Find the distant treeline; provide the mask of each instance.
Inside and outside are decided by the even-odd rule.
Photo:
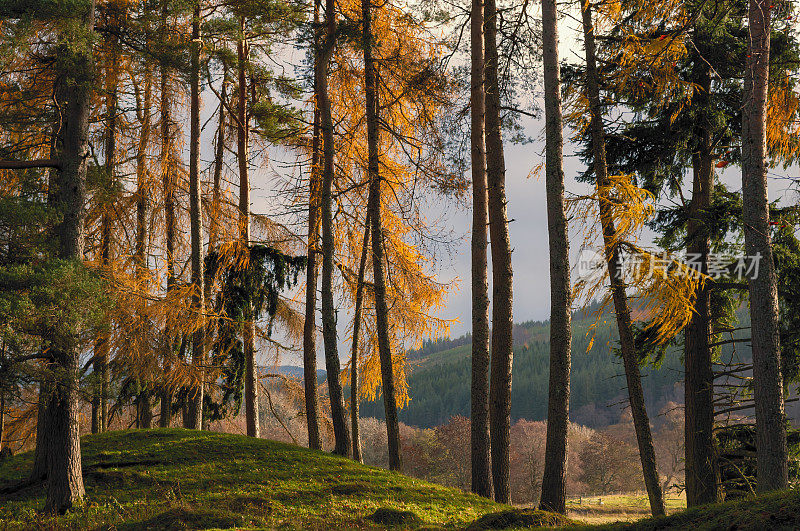
[[[614,349],[617,345],[617,334],[613,316],[605,316],[597,322],[593,344],[590,328],[596,321],[592,315],[595,305],[587,312],[575,312],[573,328],[570,414],[573,422],[595,428],[601,428],[617,422],[623,409],[627,406],[622,364]],[[400,413],[400,420],[407,424],[420,427],[432,427],[446,423],[453,415],[470,416],[471,338],[468,334],[457,338],[426,342],[419,350],[410,352],[408,357],[412,365],[409,381],[411,401]],[[547,408],[549,353],[549,322],[532,321],[515,325],[512,401],[512,421],[523,419],[534,421],[546,419]],[[647,363],[643,368],[643,383],[648,410],[657,412],[669,401],[683,403],[683,387],[682,344],[669,347],[662,361],[656,367]],[[750,346],[741,342],[734,351],[733,345],[723,345],[721,357],[727,361],[733,356],[742,361],[750,361]],[[383,418],[383,406],[380,400],[361,405],[361,416]]]

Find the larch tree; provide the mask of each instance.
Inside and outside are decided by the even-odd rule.
[[[316,30],[325,34],[317,40],[319,46],[315,52],[315,95],[320,114],[323,149],[323,162],[321,198],[322,252],[322,273],[321,286],[323,334],[330,403],[335,439],[334,453],[346,456],[351,453],[351,441],[346,419],[341,382],[338,377],[340,370],[338,352],[336,322],[336,309],[334,301],[333,284],[334,255],[335,249],[333,218],[333,189],[335,166],[334,126],[328,87],[328,68],[335,48],[337,27],[335,1],[325,0],[325,24]]]
[[[201,185],[199,164],[200,160],[200,68],[202,43],[200,33],[201,5],[196,1],[191,17],[192,39],[190,51],[189,80],[190,89],[189,184],[191,258],[192,306],[193,314],[198,322],[192,334],[192,361],[197,371],[197,382],[190,391],[189,413],[186,427],[192,429],[203,429],[203,404],[204,382],[202,366],[205,360],[205,327],[202,321],[205,310],[204,292],[203,253]]]
[[[566,513],[566,479],[567,439],[569,424],[570,370],[571,354],[571,309],[572,295],[569,264],[569,239],[564,198],[563,143],[563,122],[561,104],[560,70],[558,56],[558,32],[556,0],[542,0],[542,27],[545,94],[546,172],[551,296],[549,396],[545,457],[540,504],[541,509],[562,513]]]
[[[320,413],[318,391],[316,348],[317,330],[316,324],[317,304],[318,268],[320,219],[321,153],[321,134],[320,115],[317,101],[314,97],[314,105],[311,156],[311,162],[309,171],[308,214],[308,233],[306,279],[305,308],[303,343],[304,393],[309,448],[318,450],[322,449],[319,421]],[[320,23],[320,2],[315,0],[313,9],[314,39],[314,61],[318,60],[321,43],[321,33],[317,28]],[[318,70],[314,69],[314,86],[316,92]]]
[[[362,13],[364,60],[364,79],[366,106],[366,117],[368,152],[368,171],[369,187],[368,214],[371,226],[373,275],[374,283],[376,324],[381,372],[382,391],[388,439],[389,469],[398,471],[402,469],[402,465],[394,372],[389,335],[389,311],[387,303],[384,263],[384,240],[382,224],[379,131],[378,75],[373,53],[375,36],[372,29],[372,9],[371,0],[362,0]]]
[[[592,164],[594,172],[599,214],[604,245],[604,257],[608,271],[617,323],[630,404],[639,448],[640,458],[652,514],[657,516],[665,514],[664,502],[656,462],[649,419],[645,407],[638,356],[635,347],[629,305],[620,265],[619,239],[609,195],[611,188],[606,159],[603,118],[601,105],[595,41],[595,27],[592,21],[592,6],[585,0],[581,3],[585,55],[586,59],[585,86],[590,116],[590,132],[592,151]]]

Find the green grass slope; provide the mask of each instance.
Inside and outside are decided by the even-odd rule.
[[[633,531],[676,530],[688,529],[699,530],[776,531],[800,529],[800,491],[792,491],[765,495],[691,509],[667,517],[651,518],[627,524],[619,524],[601,527],[600,529]]]
[[[83,437],[83,464],[87,496],[85,505],[57,519],[46,519],[38,512],[44,501],[43,485],[32,486],[16,492],[0,494],[0,529],[144,529],[275,528],[330,529],[384,527],[367,518],[380,508],[413,512],[419,519],[417,526],[462,528],[484,514],[506,508],[474,495],[432,484],[323,453],[289,445],[235,435],[172,429],[114,432]],[[25,478],[31,466],[31,452],[14,457],[0,466],[0,490]]]

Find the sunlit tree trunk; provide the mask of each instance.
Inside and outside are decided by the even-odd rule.
[[[540,504],[541,509],[562,513],[566,513],[566,470],[569,417],[571,345],[571,294],[569,260],[569,242],[564,200],[563,136],[558,49],[557,9],[555,0],[542,0],[542,28],[545,95],[546,159],[546,180],[550,267],[551,308],[549,392],[545,457]]]
[[[335,44],[336,25],[335,4],[334,0],[326,0],[325,18],[326,22],[326,33],[324,39],[320,38],[322,49],[317,52],[316,77],[316,96],[320,111],[324,160],[321,201],[322,231],[322,321],[328,385],[335,440],[334,454],[349,456],[351,443],[344,406],[342,388],[340,380],[340,362],[338,356],[336,321],[336,309],[334,303],[332,279],[333,275],[335,246],[332,214],[335,148],[334,150],[334,128],[330,101],[328,91],[328,68]]]
[[[593,155],[593,165],[596,177],[596,185],[605,253],[617,322],[630,405],[639,449],[645,483],[653,516],[665,514],[664,503],[656,463],[651,431],[644,401],[638,355],[635,349],[628,300],[619,265],[619,250],[616,244],[616,228],[607,195],[609,183],[605,147],[605,136],[603,126],[591,9],[588,0],[582,0],[582,14],[584,45],[586,56],[586,85],[591,117],[591,132]]]
[[[685,382],[685,476],[687,503],[688,507],[720,501],[714,443],[714,378],[712,362],[710,307],[710,286],[706,284],[697,287],[694,312],[685,330],[684,352]],[[687,224],[687,254],[691,257],[697,257],[700,264],[707,264],[710,247],[707,215],[711,205],[714,182],[713,159],[711,133],[707,117],[702,116],[699,121],[696,135],[699,140],[699,148],[692,157],[693,171],[693,188]],[[711,83],[710,67],[706,64],[701,81],[701,89],[697,97],[699,109],[707,109]]]
[[[767,0],[749,0],[749,40],[745,73],[742,142],[742,177],[743,219],[746,253],[753,259],[760,259],[758,272],[748,276],[750,301],[757,458],[757,489],[762,492],[788,488],[788,454],[781,368],[777,287],[771,244],[767,180],[766,123],[768,99],[771,11],[771,3]]]
[[[484,54],[483,31],[483,0],[473,0],[471,15],[471,149],[473,196],[473,211],[471,248],[472,270],[472,371],[471,394],[471,491],[490,499],[493,494],[491,474],[489,428],[489,368],[490,362],[489,339],[489,304],[487,258],[487,232],[488,228],[485,129]]]
[[[368,173],[370,186],[368,210],[371,220],[372,254],[376,319],[383,396],[388,444],[389,466],[391,470],[400,471],[402,467],[400,448],[399,425],[394,378],[394,369],[389,334],[389,323],[384,270],[383,236],[381,218],[381,181],[379,171],[379,121],[377,75],[373,54],[374,38],[372,31],[372,9],[371,0],[362,0],[364,65],[368,156]]]
[[[106,80],[106,112],[105,165],[104,170],[105,176],[106,194],[112,189],[115,178],[116,164],[117,116],[119,72],[119,47],[117,38],[112,36],[110,44],[110,63]],[[108,386],[106,382],[108,377],[109,347],[107,338],[101,336],[96,339],[93,367],[95,375],[99,376],[97,389],[92,402],[92,421],[91,430],[93,434],[105,431],[106,427],[107,402]],[[105,206],[101,219],[101,267],[108,268],[110,257],[111,221],[109,211],[110,204]],[[113,14],[115,10],[111,9],[109,17],[109,23],[116,23]]]
[[[195,319],[202,320],[204,313],[204,288],[201,186],[199,170],[200,130],[200,6],[196,3],[192,19],[192,39],[190,63],[190,93],[189,188],[192,300],[193,312]],[[192,361],[198,372],[200,380],[196,388],[191,390],[190,397],[187,429],[202,429],[204,382],[203,370],[205,343],[205,326],[197,326],[192,336]]]
[[[148,70],[145,74],[145,82],[141,121],[141,128],[137,156],[137,192],[136,197],[137,217],[135,249],[136,277],[141,289],[145,288],[147,271],[146,250],[147,228],[146,220],[148,205],[148,190],[147,153],[149,145],[150,135],[152,88],[152,74]],[[141,428],[149,430],[152,426],[153,413],[152,404],[152,381],[148,378],[142,382],[143,386],[138,397],[138,416]],[[141,318],[141,333],[145,333],[146,320]]]
[[[247,107],[247,90],[248,44],[243,36],[237,43],[238,71],[238,125],[237,129],[238,159],[240,182],[239,209],[239,238],[243,248],[249,248],[250,238],[250,187],[248,167],[248,137],[249,119]],[[260,427],[259,419],[257,370],[255,358],[254,337],[254,327],[252,309],[249,305],[244,309],[245,317],[243,327],[243,340],[245,359],[245,411],[247,435],[251,437],[259,437]],[[244,37],[245,27],[245,19],[241,16],[240,23],[240,30]]]
[[[309,187],[308,242],[306,278],[306,290],[304,332],[303,341],[304,392],[309,448],[318,450],[322,450],[319,422],[319,411],[316,348],[317,329],[316,324],[317,283],[318,269],[320,217],[321,130],[319,106],[315,97],[315,102]],[[321,59],[320,0],[315,0],[314,5],[314,56],[315,66]],[[318,86],[317,76],[320,69],[314,68],[314,87]]]
[[[160,68],[160,124],[161,148],[160,159],[162,166],[162,181],[164,200],[166,272],[166,286],[168,296],[176,286],[175,263],[176,231],[175,197],[176,179],[172,148],[172,129],[170,79],[168,66],[162,64]],[[172,389],[164,383],[161,390],[161,403],[159,423],[159,427],[169,427],[171,423],[173,394]],[[171,370],[171,360],[176,349],[176,341],[170,328],[165,331],[167,338],[169,352],[165,354],[164,367],[164,372],[167,376]],[[162,37],[167,34],[167,8],[168,2],[164,0],[162,5],[161,22]]]
[[[309,188],[308,251],[306,277],[306,292],[303,348],[304,386],[305,402],[309,447],[318,450],[322,450],[319,422],[319,404],[317,390],[316,338],[317,334],[316,321],[317,279],[318,275],[320,186],[319,178],[320,150],[320,125],[319,112],[315,109],[314,118],[314,127],[312,145],[312,158]]]
[[[359,424],[359,392],[360,382],[358,362],[359,360],[358,351],[360,336],[364,288],[364,281],[369,248],[369,237],[371,225],[369,210],[365,219],[365,228],[358,271],[353,326],[351,354],[351,427],[353,460],[363,463]]]
[[[495,500],[504,503],[510,503],[510,417],[513,351],[513,315],[512,311],[513,287],[513,275],[505,187],[505,163],[501,128],[499,83],[498,76],[499,61],[497,46],[497,10],[495,0],[485,0],[484,9],[485,77],[486,115],[487,189],[492,265],[492,317],[490,395],[490,429],[492,472]]]
[[[95,15],[94,2],[90,2],[80,20],[87,34],[73,37],[72,49],[61,48],[59,52],[70,56],[71,75],[81,81],[70,84],[59,83],[56,94],[63,110],[57,143],[61,169],[57,173],[55,206],[62,217],[57,228],[58,257],[65,260],[80,261],[83,255],[87,165],[89,157],[89,120],[91,96],[92,48],[90,37],[94,27]],[[77,337],[68,333],[66,337],[56,338],[50,351],[57,369],[52,390],[44,414],[43,429],[49,432],[47,451],[47,483],[45,511],[49,513],[62,513],[81,501],[84,495],[79,430],[79,390],[78,371],[80,349]]]

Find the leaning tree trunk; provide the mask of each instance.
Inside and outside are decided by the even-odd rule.
[[[609,182],[606,159],[605,144],[596,60],[594,33],[591,10],[588,0],[582,0],[582,16],[586,61],[586,87],[591,117],[591,134],[597,195],[605,253],[617,323],[631,409],[639,450],[645,484],[648,493],[652,514],[656,516],[665,515],[664,503],[656,463],[651,431],[644,401],[638,355],[635,348],[627,296],[619,265],[619,251],[616,241],[616,231],[608,193]]]
[[[402,467],[400,448],[399,423],[397,410],[394,371],[389,334],[389,322],[384,271],[384,244],[381,219],[381,186],[379,170],[379,122],[377,72],[373,55],[374,37],[372,30],[372,9],[371,0],[362,0],[364,67],[368,153],[368,174],[370,186],[368,205],[368,215],[371,219],[372,256],[377,334],[388,445],[389,465],[391,470],[400,471]]]
[[[166,285],[167,297],[171,294],[176,285],[175,262],[176,234],[176,223],[175,200],[176,180],[172,136],[172,126],[169,71],[166,65],[162,64],[160,68],[160,126],[161,146],[160,159],[162,167],[162,181],[164,200],[166,279]],[[161,402],[159,423],[159,427],[170,427],[172,419],[172,410],[173,392],[166,380],[162,382],[160,397]],[[168,351],[164,357],[164,374],[169,376],[176,347],[176,339],[168,324],[165,332]],[[167,32],[167,1],[163,0],[161,18],[161,31],[163,37]]]
[[[485,130],[484,53],[483,36],[483,0],[472,0],[471,30],[471,147],[473,194],[473,210],[471,251],[472,325],[472,371],[471,394],[471,488],[474,493],[490,498],[493,494],[491,475],[489,429],[489,368],[490,362],[489,339],[489,304],[487,258],[487,188]]]
[[[776,273],[774,267],[770,231],[767,177],[766,126],[768,98],[771,2],[767,0],[749,0],[749,43],[745,74],[742,138],[742,176],[743,218],[746,254],[753,260],[760,260],[757,274],[753,273],[748,278],[750,301],[757,458],[757,488],[761,492],[788,488],[788,457],[779,335],[779,315]]]
[[[545,92],[546,147],[546,180],[550,267],[551,307],[549,391],[545,458],[540,505],[542,509],[566,514],[566,470],[569,417],[571,345],[571,294],[569,260],[569,243],[564,201],[563,144],[563,127],[560,90],[560,71],[558,59],[558,34],[556,0],[542,0],[543,57]]]
[[[712,360],[710,302],[711,287],[705,283],[697,287],[695,309],[685,330],[684,353],[685,377],[685,478],[687,503],[688,507],[720,501],[713,429],[714,425],[714,378]],[[712,143],[710,126],[707,117],[701,116],[695,136],[699,139],[699,149],[693,156],[693,189],[687,224],[687,255],[698,257],[700,264],[707,264],[710,248],[708,225],[708,211],[711,205],[714,182]],[[708,109],[711,86],[710,66],[705,65],[697,105],[701,109]]]
[[[347,424],[340,378],[340,362],[338,356],[336,321],[336,309],[334,304],[332,280],[334,265],[335,246],[332,215],[332,192],[334,177],[334,135],[331,105],[328,92],[328,67],[335,43],[336,24],[334,0],[326,0],[326,37],[318,39],[322,44],[322,50],[317,51],[317,62],[315,66],[316,96],[320,111],[324,160],[321,201],[322,231],[322,322],[328,385],[335,440],[334,454],[349,456],[351,444]]]
[[[497,502],[510,503],[510,417],[513,351],[513,316],[512,312],[513,292],[513,276],[507,214],[507,202],[505,188],[505,168],[500,113],[500,98],[498,76],[497,21],[496,0],[486,0],[484,7],[486,130],[488,213],[490,231],[492,266],[493,272],[490,397],[490,432],[494,495]]]
[[[72,47],[62,47],[60,53],[69,56],[70,73],[78,82],[59,86],[56,91],[63,112],[57,141],[61,168],[57,175],[56,210],[61,214],[61,221],[57,227],[58,257],[65,260],[80,261],[83,254],[87,162],[89,158],[89,120],[92,84],[92,47],[91,36],[94,26],[95,15],[94,2],[90,2],[81,22],[86,32],[72,36]],[[45,412],[43,429],[49,433],[47,452],[47,484],[45,511],[49,513],[62,513],[81,501],[84,495],[80,444],[79,409],[79,386],[78,371],[80,350],[77,337],[70,333],[55,339],[51,352],[56,369],[52,390]]]
[[[238,69],[238,120],[237,129],[238,161],[240,180],[239,211],[239,237],[242,248],[249,253],[251,223],[250,218],[250,186],[248,168],[248,140],[249,118],[247,108],[247,78],[248,44],[243,37],[237,43]],[[255,359],[253,309],[249,303],[243,312],[245,317],[242,330],[245,359],[245,412],[247,436],[259,438],[260,432],[258,397],[258,377]],[[245,17],[240,18],[240,29],[243,36],[245,31]]]
[[[365,228],[359,265],[356,289],[351,352],[351,423],[353,459],[359,463],[363,463],[362,449],[360,436],[359,401],[359,394],[360,382],[358,360],[359,360],[358,351],[360,336],[360,329],[362,314],[364,282],[369,246],[369,239],[371,219],[368,211],[364,223]]]
[[[193,317],[199,322],[203,322],[204,312],[204,288],[201,186],[199,170],[200,131],[200,8],[198,3],[194,8],[192,27],[190,86],[190,137],[189,184],[191,260],[192,304]],[[196,324],[192,337],[192,361],[199,376],[198,388],[192,390],[187,429],[202,429],[204,392],[204,374],[203,369],[205,345],[205,326]]]

